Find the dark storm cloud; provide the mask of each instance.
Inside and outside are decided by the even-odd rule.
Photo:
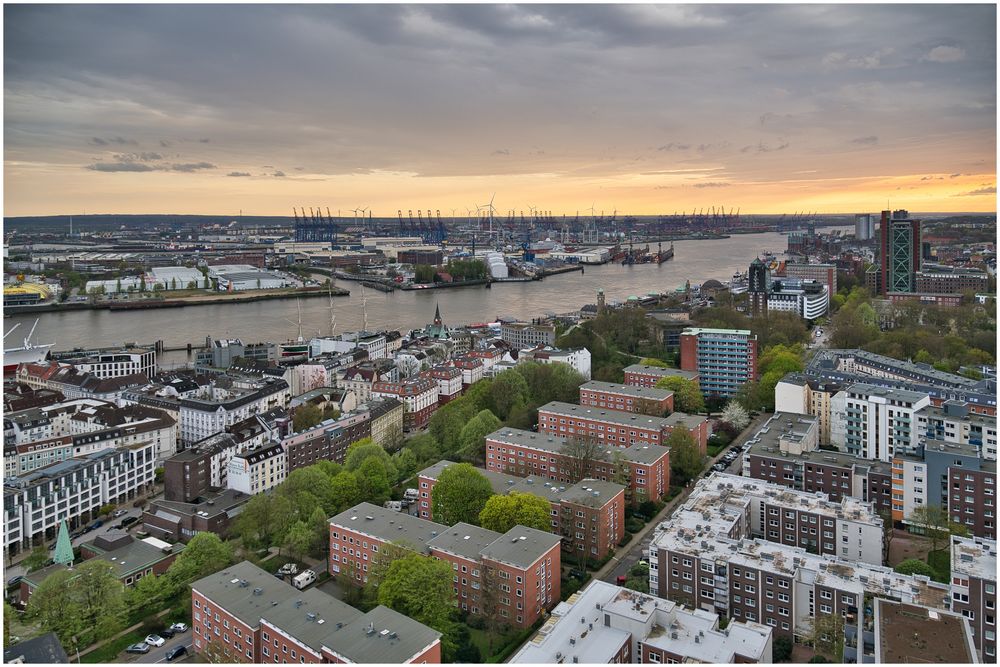
[[[213,153],[198,157],[246,170],[267,161],[309,165],[310,174],[325,175],[387,170],[434,176],[552,172],[575,174],[601,163],[609,174],[628,172],[636,156],[653,168],[724,162],[738,178],[763,178],[784,174],[783,162],[852,144],[870,147],[871,167],[901,163],[892,146],[929,134],[946,140],[995,132],[996,62],[995,6],[986,5],[337,5],[5,5],[5,111],[9,149],[41,151],[54,163],[75,155],[74,165],[89,159],[78,144],[58,143],[75,128],[86,127],[91,147],[168,146],[184,141]],[[886,25],[905,38],[883,47]],[[629,160],[609,160],[602,151],[609,145]],[[496,145],[521,160],[495,160]],[[925,173],[937,168],[923,162],[912,167]],[[964,167],[956,162],[936,167],[953,171]]]

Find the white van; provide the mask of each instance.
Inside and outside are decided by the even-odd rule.
[[[296,588],[301,590],[315,581],[317,577],[315,572],[307,569],[293,578],[293,584]]]

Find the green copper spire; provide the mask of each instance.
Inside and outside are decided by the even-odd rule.
[[[60,524],[57,540],[53,554],[53,562],[63,564],[68,566],[73,563],[74,559],[72,546],[68,531],[67,525],[64,519]]]

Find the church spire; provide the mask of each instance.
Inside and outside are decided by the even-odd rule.
[[[54,562],[69,566],[74,560],[72,544],[69,535],[67,525],[64,519],[60,524],[57,539],[52,557]]]
[[[434,320],[434,324],[437,325],[441,325],[442,323],[441,317],[440,315],[439,304],[436,303],[436,307]]]

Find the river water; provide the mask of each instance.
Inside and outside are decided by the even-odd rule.
[[[745,272],[753,258],[767,250],[779,255],[787,246],[786,236],[778,233],[735,235],[727,239],[675,241],[675,258],[662,264],[586,266],[585,273],[574,272],[552,276],[537,282],[494,284],[492,288],[476,287],[384,293],[365,289],[369,328],[411,329],[424,326],[432,320],[436,303],[440,305],[443,321],[453,325],[490,321],[502,316],[529,319],[548,312],[566,313],[596,301],[597,289],[604,289],[608,302],[623,301],[629,296],[671,291],[689,280],[695,285],[712,278],[726,283],[736,271]],[[5,331],[18,321],[26,331],[37,316],[39,320],[33,343],[55,343],[55,349],[120,345],[124,342],[152,343],[162,339],[167,347],[203,342],[206,336],[217,338],[239,338],[247,342],[284,341],[297,335],[297,303],[292,299],[247,303],[133,311],[90,310],[6,317]],[[360,330],[363,321],[362,294],[359,284],[338,280],[337,284],[352,291],[349,297],[334,298],[337,332]],[[303,337],[329,333],[330,319],[328,300],[324,298],[299,299]],[[188,362],[187,352],[167,352],[159,360],[165,368]]]

